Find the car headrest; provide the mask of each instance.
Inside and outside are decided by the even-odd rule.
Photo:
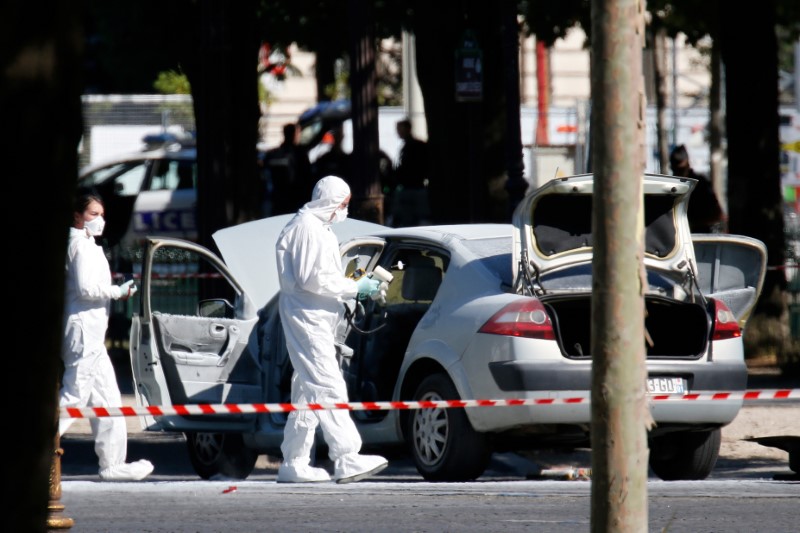
[[[401,291],[402,297],[406,300],[416,300],[432,301],[438,290],[442,280],[442,271],[433,264],[426,265],[420,264],[409,264],[404,270]]]

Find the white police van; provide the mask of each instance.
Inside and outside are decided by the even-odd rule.
[[[170,236],[193,240],[197,239],[196,205],[197,165],[196,147],[193,138],[178,139],[172,136],[157,136],[146,139],[147,146],[144,150],[116,157],[112,160],[87,167],[79,173],[78,186],[80,192],[89,191],[99,194],[104,201],[107,223],[103,238],[105,245],[111,254],[112,270],[128,272],[139,262],[142,245],[148,235]]]

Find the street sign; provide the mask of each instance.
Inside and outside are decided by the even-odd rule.
[[[464,34],[462,45],[455,53],[455,97],[457,102],[482,102],[483,75],[482,70],[482,52],[472,31],[468,30]]]

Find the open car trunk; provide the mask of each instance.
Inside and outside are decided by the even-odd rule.
[[[766,269],[766,248],[762,242],[746,236],[723,234],[691,234],[685,208],[696,181],[690,179],[646,173],[643,177],[643,265],[646,271],[645,304],[645,344],[648,358],[699,358],[707,353],[716,312],[712,298],[725,304],[743,329],[760,293]],[[514,255],[518,266],[514,271],[514,288],[520,293],[538,297],[547,308],[563,355],[570,358],[590,358],[591,318],[591,301],[595,238],[592,213],[593,207],[594,175],[585,174],[552,180],[523,199],[514,212]]]
[[[646,296],[645,301],[646,313],[645,324],[647,340],[642,340],[645,344],[647,357],[670,358],[699,358],[706,352],[709,335],[710,319],[703,304],[680,301],[660,296]],[[541,297],[553,325],[562,354],[569,358],[591,358],[590,346],[591,332],[591,295],[566,295]]]

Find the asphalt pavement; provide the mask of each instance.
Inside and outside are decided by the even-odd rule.
[[[244,531],[421,532],[547,531],[564,533],[590,529],[590,482],[580,478],[568,481],[540,476],[543,468],[590,467],[591,450],[579,449],[563,454],[545,450],[525,455],[511,453],[495,454],[485,475],[470,483],[430,483],[423,480],[408,457],[388,455],[390,466],[373,478],[349,485],[328,484],[288,485],[275,483],[277,461],[262,455],[247,480],[216,479],[205,481],[198,477],[190,464],[185,440],[181,434],[142,431],[137,417],[128,417],[128,460],[147,458],[155,464],[154,473],[142,482],[109,483],[100,481],[88,420],[78,420],[62,440],[61,481],[63,511],[53,517],[75,520],[70,530],[76,533],[139,532],[195,533]],[[800,480],[785,461],[772,458],[720,458],[712,474],[702,482],[664,482],[651,475],[648,481],[648,531],[708,531],[781,533],[796,530],[796,507]],[[748,390],[798,389],[798,383],[770,372],[753,372]],[[125,405],[136,405],[131,389],[123,387]],[[762,410],[770,406],[745,404],[744,409]]]
[[[125,417],[128,428],[128,461],[147,458],[155,464],[155,470],[150,479],[158,481],[199,479],[191,466],[183,434],[143,431],[138,417]],[[495,454],[489,469],[483,479],[503,480],[536,479],[542,470],[562,467],[587,468],[591,467],[591,452],[587,449],[578,449],[567,452],[544,450],[522,454],[511,453]],[[61,460],[62,480],[99,480],[96,457],[88,419],[78,419],[62,438],[61,445],[65,452]],[[772,478],[776,476],[791,479],[799,477],[788,468],[788,461],[757,458],[748,461],[740,458],[730,459],[721,456],[711,478],[725,479],[736,478]],[[799,388],[798,380],[784,377],[773,368],[751,369],[747,390],[788,389]],[[395,480],[422,480],[410,459],[402,455],[390,458],[390,467],[380,475]],[[259,457],[255,470],[248,479],[255,480],[273,480],[277,472],[277,459],[264,455]],[[118,375],[125,405],[136,406],[130,375],[121,370]],[[759,400],[754,402],[745,402],[743,409],[765,404]]]

